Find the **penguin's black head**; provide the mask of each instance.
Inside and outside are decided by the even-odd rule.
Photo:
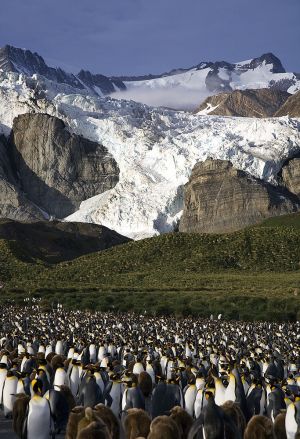
[[[34,393],[42,393],[43,384],[42,383],[40,380],[34,380],[32,388]]]

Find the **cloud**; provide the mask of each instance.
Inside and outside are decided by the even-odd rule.
[[[205,92],[200,92],[196,89],[188,89],[181,87],[162,89],[151,89],[147,87],[141,87],[137,88],[133,88],[125,91],[116,92],[110,96],[114,98],[119,99],[131,100],[155,107],[165,107],[178,110],[193,111],[198,107],[209,94]]]

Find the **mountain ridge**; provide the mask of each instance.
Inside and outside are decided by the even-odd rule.
[[[198,106],[203,99],[213,94],[244,88],[275,88],[293,93],[300,89],[300,74],[286,72],[280,60],[272,53],[266,53],[260,56],[246,61],[231,63],[226,61],[206,62],[201,62],[189,68],[178,68],[158,75],[126,76],[107,76],[82,69],[77,73],[68,73],[59,67],[49,67],[38,53],[25,49],[16,48],[10,44],[0,48],[0,71],[21,73],[29,77],[40,75],[59,84],[66,84],[83,93],[99,96],[105,96],[110,95],[118,99],[132,99],[150,105],[174,108],[179,110],[188,107]],[[183,93],[186,97],[187,104],[175,104],[170,101],[170,92],[178,99]],[[158,93],[167,94],[159,98]],[[200,95],[196,104],[197,94]],[[192,102],[188,103],[189,98]]]
[[[23,49],[8,45],[6,45],[0,49],[0,69],[6,72],[22,73],[27,76],[38,74],[43,76],[50,80],[60,83],[69,85],[80,90],[85,90],[100,96],[109,94],[117,90],[121,90],[125,87],[120,80],[112,80],[104,75],[94,75],[89,72],[81,70],[78,74],[68,73],[59,67],[52,67],[48,66],[42,56],[40,56],[37,52],[33,52],[27,49]]]

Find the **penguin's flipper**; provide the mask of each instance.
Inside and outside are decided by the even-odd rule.
[[[189,432],[188,437],[187,439],[203,439],[202,426],[203,428],[204,422],[204,417],[202,412],[199,417],[193,424]]]

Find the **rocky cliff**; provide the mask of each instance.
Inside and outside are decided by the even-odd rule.
[[[4,217],[14,219],[18,219],[23,221],[40,220],[44,218],[44,216],[40,209],[27,199],[18,186],[8,155],[8,146],[5,138],[0,136],[0,217]]]
[[[287,188],[290,192],[294,194],[300,199],[300,157],[295,157],[287,161],[283,166],[280,173],[280,181],[283,186]]]
[[[206,161],[197,163],[193,170],[189,181],[185,187],[184,211],[180,223],[179,230],[183,232],[218,233],[231,232],[259,222],[266,218],[294,212],[298,209],[298,198],[283,188],[277,187],[251,176],[246,172],[235,169],[230,161],[207,159]]]
[[[247,117],[271,117],[287,100],[291,95],[284,91],[273,89],[258,89],[254,90],[236,90],[231,92],[223,93],[209,97],[203,102],[196,112],[200,114]]]
[[[10,140],[10,152],[14,168],[17,172],[20,187],[27,198],[49,214],[58,218],[62,218],[72,213],[79,208],[80,203],[84,200],[114,187],[118,181],[119,171],[117,163],[104,146],[69,132],[61,119],[44,114],[26,114],[18,116],[14,121]]]
[[[279,117],[280,116],[288,116],[296,118],[300,118],[300,91],[289,97],[279,110],[275,113],[275,116]]]

